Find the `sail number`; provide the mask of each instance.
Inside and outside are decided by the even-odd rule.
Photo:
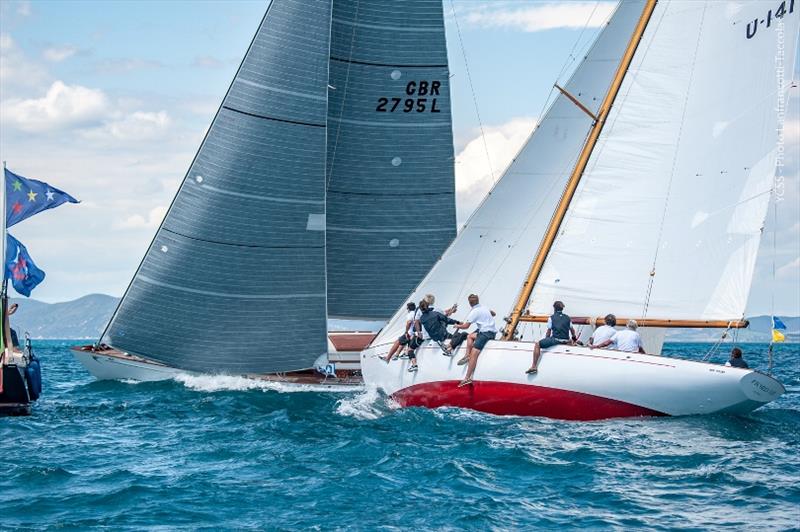
[[[779,19],[786,15],[794,12],[794,8],[795,0],[788,0],[788,11],[787,8],[787,2],[783,1],[775,10],[776,11],[769,10],[764,18],[760,19],[758,17],[747,24],[746,33],[747,40],[753,38],[756,34],[759,24],[761,24],[768,28],[770,27],[774,19]]]
[[[376,112],[402,112],[406,113],[415,112],[420,113],[427,112],[439,114],[440,110],[437,106],[437,97],[440,96],[441,82],[437,80],[430,81],[424,80],[417,81],[409,81],[405,87],[405,97],[379,97],[377,103]]]

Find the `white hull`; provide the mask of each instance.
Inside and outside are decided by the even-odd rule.
[[[302,385],[314,384],[335,387],[361,387],[359,356],[360,350],[374,337],[374,333],[333,332],[329,336],[329,353],[318,360],[316,366],[330,365],[331,374],[325,375],[312,370],[287,373],[283,374],[244,375],[249,378]],[[85,346],[72,349],[77,360],[98,380],[132,380],[146,382],[169,380],[179,375],[199,375],[199,373],[183,370],[112,349],[95,349],[90,346]]]
[[[427,343],[418,350],[418,373],[407,373],[408,361],[394,361],[388,364],[376,357],[387,354],[389,344],[372,346],[362,352],[362,371],[366,385],[375,385],[396,399],[401,405],[430,407],[451,406],[470,408],[496,414],[530,415],[566,419],[586,420],[647,415],[685,415],[722,413],[745,414],[779,397],[786,390],[777,380],[760,372],[689,360],[605,350],[593,350],[577,346],[557,346],[543,351],[538,374],[528,376],[525,372],[532,362],[533,342],[489,342],[480,356],[472,385],[458,388],[457,384],[464,376],[466,366],[456,365],[465,348],[461,346],[453,358],[443,356],[438,346]]]
[[[163,365],[139,360],[135,358],[126,359],[118,356],[107,355],[85,351],[72,351],[75,357],[97,380],[133,380],[145,382],[169,380],[182,373],[186,374],[187,372]]]

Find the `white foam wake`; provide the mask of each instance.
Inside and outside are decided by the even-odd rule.
[[[342,416],[365,420],[377,419],[386,413],[385,409],[379,408],[382,406],[390,408],[394,408],[399,407],[392,401],[386,401],[384,397],[380,394],[376,386],[372,385],[367,385],[363,391],[351,397],[345,398],[338,401],[336,407],[335,412]]]
[[[265,391],[273,391],[281,393],[312,392],[323,392],[330,393],[353,392],[352,388],[318,385],[288,383],[246,378],[240,376],[218,375],[201,375],[179,374],[174,377],[174,380],[193,390],[203,392],[260,390]]]

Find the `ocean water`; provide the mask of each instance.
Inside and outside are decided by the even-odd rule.
[[[542,529],[569,528],[610,529],[737,529],[784,530],[800,528],[800,349],[796,346],[778,346],[776,374],[790,391],[779,400],[745,417],[643,418],[586,423],[494,416],[459,410],[398,409],[374,391],[334,393],[316,391],[294,392],[280,386],[259,384],[236,378],[188,377],[161,383],[95,382],[70,355],[67,341],[43,341],[33,344],[43,362],[45,392],[29,418],[0,418],[0,438],[5,464],[0,475],[0,529],[32,528],[197,529]],[[703,356],[708,344],[671,344],[664,352],[689,357]],[[746,357],[752,366],[766,367],[765,345],[746,345]]]

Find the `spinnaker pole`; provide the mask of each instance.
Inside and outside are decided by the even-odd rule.
[[[510,317],[503,339],[508,340],[513,339],[518,324],[531,296],[533,289],[567,212],[612,106],[615,100],[645,30],[658,0],[647,0],[641,15],[621,60],[608,91],[602,103],[595,122],[565,188],[564,192],[552,218]]]

